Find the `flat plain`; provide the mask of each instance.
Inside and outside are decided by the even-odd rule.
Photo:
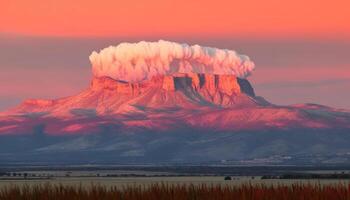
[[[350,180],[328,179],[279,179],[262,179],[258,176],[253,177],[248,177],[242,176],[232,177],[232,180],[224,180],[224,176],[181,176],[179,177],[62,177],[46,179],[31,179],[23,180],[25,179],[0,180],[0,188],[18,185],[16,186],[31,185],[29,186],[50,184],[54,185],[75,186],[89,187],[95,185],[110,187],[116,187],[121,188],[127,186],[145,186],[145,187],[156,184],[179,185],[200,185],[204,184],[210,186],[224,185],[228,186],[253,185],[260,185],[271,186],[300,184],[305,185],[311,184],[312,185],[327,185],[350,184]]]

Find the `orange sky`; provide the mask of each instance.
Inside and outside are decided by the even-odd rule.
[[[0,0],[0,33],[10,33],[28,35],[53,36],[75,36],[79,37],[90,36],[150,36],[154,35],[165,36],[234,36],[277,37],[341,37],[350,38],[350,0],[344,0],[214,0],[138,0],[101,0],[97,1],[83,0]]]

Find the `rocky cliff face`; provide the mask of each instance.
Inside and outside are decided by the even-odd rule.
[[[95,91],[100,90],[113,90],[117,93],[136,95],[140,94],[146,90],[146,88],[155,87],[162,85],[161,88],[167,91],[172,92],[190,88],[195,91],[200,93],[205,91],[212,96],[215,96],[216,93],[220,93],[228,95],[237,95],[241,93],[244,93],[252,97],[256,96],[252,87],[249,82],[245,79],[240,79],[232,75],[220,75],[188,73],[186,74],[179,74],[164,76],[158,76],[154,77],[150,80],[143,81],[138,83],[130,83],[122,81],[118,81],[107,77],[97,78],[93,78],[90,89]]]
[[[129,96],[131,98],[145,95],[153,91],[154,98],[161,96],[179,96],[180,94],[184,97],[193,102],[211,104],[225,107],[232,106],[239,103],[237,100],[241,97],[245,96],[248,102],[250,97],[252,101],[255,96],[253,88],[247,80],[240,79],[232,75],[214,75],[202,74],[189,73],[185,74],[179,74],[164,76],[160,76],[154,77],[150,80],[145,81],[138,83],[131,83],[114,80],[108,77],[98,78],[94,78],[91,83],[90,91],[105,91],[107,90],[113,92],[117,95]],[[158,106],[162,108],[164,102],[159,98]],[[174,103],[174,106],[180,106],[183,104],[179,101],[178,104]],[[159,90],[154,93],[153,89]]]

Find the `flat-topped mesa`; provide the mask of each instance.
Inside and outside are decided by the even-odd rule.
[[[137,83],[130,83],[122,81],[115,80],[109,77],[93,78],[91,85],[91,90],[95,91],[104,90],[108,90],[113,91],[117,93],[123,94],[138,95],[140,94],[149,88],[159,87],[160,89],[171,92],[180,91],[184,89],[190,89],[202,95],[207,96],[214,97],[218,95],[225,95],[230,96],[237,95],[243,93],[253,97],[255,96],[254,91],[249,82],[244,79],[240,79],[233,75],[221,75],[207,74],[185,73],[177,73],[179,74],[166,75],[153,77],[151,80],[147,80]]]
[[[198,74],[196,73],[176,73],[178,74],[154,76],[150,79],[135,83],[131,83],[122,81],[115,80],[109,77],[96,77],[92,80],[90,90],[95,93],[103,92],[107,92],[108,96],[119,95],[126,97],[125,101],[135,98],[142,95],[150,99],[141,104],[154,104],[158,106],[166,105],[169,106],[177,106],[184,105],[184,102],[191,103],[195,102],[200,104],[205,102],[207,103],[225,107],[256,105],[254,91],[249,82],[245,79],[240,79],[233,75]]]

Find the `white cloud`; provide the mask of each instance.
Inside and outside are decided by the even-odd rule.
[[[143,41],[136,43],[122,43],[117,46],[111,46],[104,49],[98,53],[94,51],[89,58],[92,64],[94,76],[98,77],[107,76],[117,80],[121,80],[131,82],[138,82],[152,77],[158,75],[165,75],[175,73],[185,73],[192,72],[199,73],[222,74],[231,74],[241,78],[246,78],[254,69],[254,64],[247,56],[238,54],[234,51],[225,49],[221,49],[196,45],[191,46],[186,44],[182,44],[174,42],[160,40],[157,42],[147,42]]]

